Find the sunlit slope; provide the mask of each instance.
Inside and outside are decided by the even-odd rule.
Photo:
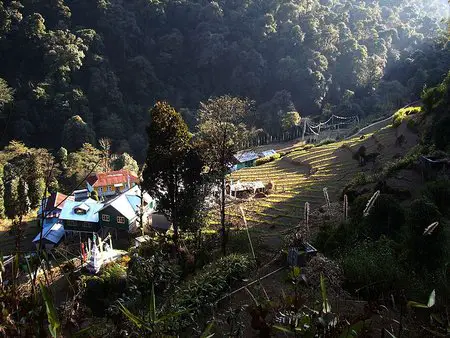
[[[373,134],[367,134],[362,138],[358,137],[348,140],[303,150],[303,146],[294,147],[293,151],[276,161],[256,167],[242,169],[229,176],[234,181],[239,180],[244,182],[260,180],[266,183],[273,181],[276,187],[274,192],[265,198],[259,199],[254,199],[243,204],[249,224],[259,224],[291,226],[299,223],[303,218],[303,208],[305,202],[309,202],[313,209],[325,204],[323,188],[327,186],[329,196],[331,201],[338,201],[342,190],[355,174],[362,171],[370,171],[395,157],[405,154],[417,141],[417,137],[403,125],[396,129],[389,126]],[[369,163],[361,168],[358,163],[351,155],[362,146],[366,147],[366,154],[379,153],[377,164]],[[232,223],[241,223],[241,216],[235,205],[227,207],[227,213]],[[406,142],[402,145],[398,145],[397,137],[403,134]]]

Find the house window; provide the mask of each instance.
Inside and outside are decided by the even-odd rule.
[[[117,223],[121,224],[125,224],[125,217],[119,216],[117,216]]]
[[[111,186],[107,186],[107,190],[109,193],[112,189],[111,188]]]
[[[99,193],[102,193],[103,190],[102,187],[99,187],[98,190]]]
[[[102,221],[109,222],[110,222],[110,216],[105,214],[102,214]]]

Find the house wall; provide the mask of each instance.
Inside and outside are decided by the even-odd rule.
[[[235,166],[237,167],[235,168],[240,169],[248,167],[252,167],[254,166],[254,162],[256,161],[252,160],[250,161],[239,163]]]
[[[99,222],[102,227],[107,227],[120,229],[124,230],[128,230],[130,225],[129,220],[120,213],[114,208],[110,206],[99,212]],[[117,218],[118,217],[123,217],[125,223],[118,223]],[[104,219],[103,215],[108,216],[109,216],[109,222],[104,220]]]
[[[114,185],[107,185],[105,186],[95,187],[95,189],[97,192],[99,196],[111,196],[116,194],[116,187],[114,187]],[[124,183],[124,185],[118,188],[120,193],[125,191],[129,189],[128,184],[129,183]],[[133,187],[137,184],[135,183],[131,183],[131,187]]]
[[[88,222],[84,222],[68,220],[63,220],[64,229],[67,231],[71,231],[90,232],[97,232],[100,228],[100,223]]]

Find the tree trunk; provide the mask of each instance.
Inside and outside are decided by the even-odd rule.
[[[222,177],[221,188],[221,211],[220,209],[221,217],[222,238],[222,250],[224,257],[226,254],[227,238],[227,234],[225,222],[225,197],[226,199],[225,192],[226,192],[225,179],[226,178]]]

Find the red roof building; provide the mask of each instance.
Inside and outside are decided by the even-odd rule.
[[[123,169],[118,171],[113,171],[102,173],[97,173],[88,177],[86,180],[87,182],[87,189],[90,191],[96,190],[100,197],[105,196],[110,196],[115,195],[127,190],[136,185],[139,181],[137,175],[127,169]]]
[[[52,193],[49,197],[43,198],[40,206],[38,211],[38,215],[39,219],[42,215],[42,211],[44,214],[44,221],[43,226],[45,227],[49,225],[52,225],[57,222],[66,201],[73,201],[75,197],[65,195],[61,193],[55,192],[57,193]]]

